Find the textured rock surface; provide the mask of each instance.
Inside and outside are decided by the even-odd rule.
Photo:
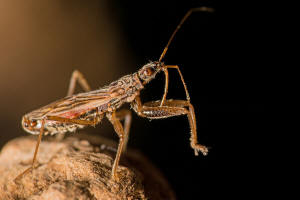
[[[175,199],[175,196],[168,184],[159,171],[145,158],[135,151],[128,151],[121,157],[121,164],[118,169],[119,181],[113,181],[111,178],[111,168],[115,152],[115,144],[102,138],[93,138],[89,137],[88,140],[84,140],[76,138],[68,138],[60,142],[48,140],[42,142],[38,154],[38,161],[37,168],[31,173],[27,174],[16,184],[13,180],[16,176],[29,167],[31,163],[36,142],[36,138],[30,137],[23,137],[12,140],[3,147],[0,156],[0,199],[49,199],[53,200],[60,199],[143,199]],[[89,141],[93,141],[93,146]]]

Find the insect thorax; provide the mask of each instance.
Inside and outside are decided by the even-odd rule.
[[[143,84],[141,82],[138,77],[137,72],[133,74],[127,75],[122,77],[118,80],[112,83],[108,86],[110,91],[111,97],[112,97],[108,104],[108,109],[110,108],[109,107],[114,110],[118,108],[123,104],[127,102],[128,103],[133,101],[139,93],[140,90],[144,88]],[[103,109],[103,105],[100,109],[100,110]]]

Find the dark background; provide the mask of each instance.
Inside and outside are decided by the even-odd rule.
[[[45,56],[50,55],[49,60],[41,58],[40,52],[31,55],[33,60],[28,66],[36,66],[32,69],[23,64],[25,59],[15,65],[22,66],[9,76],[5,71],[5,65],[1,66],[1,81],[8,80],[1,85],[2,101],[2,113],[0,118],[4,132],[0,138],[1,145],[15,137],[28,134],[21,130],[20,121],[22,114],[52,101],[65,95],[72,70],[76,68],[84,72],[93,89],[112,81],[123,75],[135,72],[150,60],[154,61],[158,59],[172,32],[189,8],[207,6],[215,9],[215,13],[194,13],[184,24],[172,43],[164,59],[165,64],[179,65],[187,84],[196,114],[199,142],[210,147],[210,153],[205,157],[200,154],[197,158],[189,145],[189,127],[187,118],[183,116],[160,120],[149,120],[141,118],[134,114],[129,143],[129,147],[138,149],[148,157],[164,174],[177,194],[178,199],[196,199],[213,198],[219,195],[233,198],[256,197],[258,191],[262,191],[266,175],[259,175],[265,172],[264,164],[267,159],[262,141],[267,137],[266,118],[264,110],[266,91],[266,63],[262,59],[265,53],[265,44],[262,17],[259,6],[251,2],[197,1],[141,1],[137,2],[125,1],[107,1],[104,7],[106,12],[117,28],[112,28],[108,24],[92,23],[92,19],[101,21],[103,16],[94,13],[101,13],[99,0],[88,4],[81,1],[59,3],[59,8],[68,20],[64,24],[58,20],[54,24],[62,24],[61,33],[73,38],[70,43],[48,39],[50,43],[45,42],[41,48]],[[149,84],[141,96],[143,101],[156,100],[162,98],[164,83],[164,74],[159,74],[156,79]],[[170,80],[168,98],[185,99],[185,94],[180,79],[175,70],[169,70]],[[74,22],[81,21],[80,8],[93,17],[81,20],[87,27],[81,27],[82,32],[96,32],[91,35],[84,33],[76,35],[78,30],[73,31]],[[118,33],[112,37],[119,42],[103,44],[108,40],[102,32],[110,33],[110,29]],[[2,59],[8,58],[6,48],[0,48]],[[98,125],[96,129],[87,129],[87,132],[99,133],[102,129]],[[104,123],[109,133],[115,134],[108,123]],[[53,24],[47,23],[37,27],[45,28]],[[15,48],[11,54],[22,54]],[[50,45],[67,46],[63,49]],[[34,52],[34,48],[23,50]],[[73,26],[64,30],[69,23]],[[105,61],[108,56],[113,62]],[[36,37],[31,42],[40,39]],[[8,39],[2,38],[4,42]],[[100,50],[102,44],[104,49]]]
[[[259,6],[252,3],[246,3],[223,1],[182,1],[178,3],[171,1],[147,1],[147,3],[121,4],[122,21],[123,27],[130,40],[130,46],[138,57],[138,67],[148,61],[158,59],[163,48],[181,18],[189,8],[205,5],[215,8],[216,13],[194,13],[186,22],[176,36],[164,60],[165,64],[176,64],[180,66],[190,93],[191,101],[195,108],[198,129],[199,143],[207,145],[211,149],[207,157],[201,156],[195,157],[189,145],[189,127],[186,117],[178,117],[170,119],[149,121],[135,117],[129,144],[142,150],[163,172],[175,190],[179,199],[199,199],[219,197],[236,198],[255,197],[264,187],[265,175],[261,175],[264,171],[264,163],[267,159],[264,154],[263,140],[266,136],[264,105],[266,88],[265,77],[266,67],[263,62],[264,46],[262,23]],[[160,99],[163,91],[163,75],[161,75],[141,94],[147,99]],[[170,87],[168,97],[184,99],[184,90],[176,72],[170,70]]]

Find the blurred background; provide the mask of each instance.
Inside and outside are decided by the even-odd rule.
[[[266,135],[264,108],[266,85],[265,77],[266,63],[262,60],[264,53],[264,41],[259,11],[253,3],[221,2],[210,0],[173,2],[175,1],[142,1],[138,2],[98,0],[83,1],[49,0],[45,1],[31,0],[2,0],[0,4],[0,118],[1,124],[0,147],[15,137],[27,135],[21,128],[21,118],[24,114],[65,96],[67,91],[72,71],[76,68],[83,73],[93,89],[106,85],[122,76],[136,71],[150,60],[154,61],[158,59],[172,32],[186,12],[192,7],[207,6],[215,8],[216,13],[194,13],[186,22],[176,36],[164,59],[165,63],[180,66],[191,96],[191,101],[195,108],[198,130],[199,142],[210,147],[210,153],[205,157],[201,156],[196,157],[189,145],[189,126],[186,117],[177,117],[168,119],[151,121],[139,117],[133,113],[133,120],[128,147],[139,149],[162,171],[173,187],[179,199],[199,199],[205,197],[215,197],[217,193],[230,197],[238,196],[235,190],[244,191],[245,196],[254,195],[254,191],[261,190],[262,181],[249,189],[246,182],[257,179],[257,172],[263,171],[263,139]],[[142,93],[142,101],[156,100],[162,97],[165,77],[161,73]],[[169,98],[184,99],[185,94],[177,72],[170,70]],[[85,132],[97,134],[110,133],[106,136],[117,139],[111,125],[104,119],[102,124],[94,128],[85,129]]]

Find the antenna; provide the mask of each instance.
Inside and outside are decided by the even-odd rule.
[[[196,7],[198,8],[193,8],[189,10],[181,20],[180,22],[172,34],[170,38],[161,55],[159,59],[159,62],[161,62],[161,61],[164,57],[168,49],[168,48],[172,41],[174,37],[178,31],[181,27],[182,25],[190,15],[194,12],[199,12],[197,11],[206,12],[214,12],[214,9],[213,8],[205,7]]]

